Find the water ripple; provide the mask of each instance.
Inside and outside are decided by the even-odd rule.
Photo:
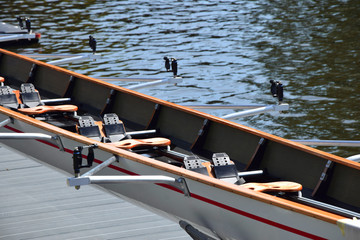
[[[290,111],[284,114],[269,114],[237,120],[241,123],[282,136],[291,138],[304,137],[331,137],[336,136],[349,139],[359,137],[358,128],[360,109],[357,102],[360,85],[358,69],[360,42],[360,29],[357,25],[360,7],[356,1],[284,1],[280,0],[250,1],[215,1],[211,0],[195,1],[184,0],[178,1],[119,1],[91,0],[83,1],[31,0],[16,1],[0,0],[2,10],[2,21],[16,24],[15,20],[17,16],[30,16],[34,29],[42,33],[41,45],[10,50],[22,53],[90,53],[87,43],[89,35],[93,35],[98,41],[98,51],[104,57],[96,62],[62,65],[65,67],[90,76],[149,77],[162,78],[172,76],[164,70],[162,57],[166,56],[178,58],[179,73],[183,78],[183,83],[176,86],[160,86],[156,88],[140,90],[144,93],[181,104],[186,102],[206,104],[222,103],[235,104],[261,103],[272,104],[276,102],[269,94],[269,79],[281,80],[285,86],[285,100],[292,105]],[[231,110],[210,112],[219,116],[226,114]],[[345,123],[347,128],[340,132],[341,127],[328,128],[328,126],[340,126]]]

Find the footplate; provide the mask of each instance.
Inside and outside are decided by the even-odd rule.
[[[244,182],[242,181],[244,180],[239,178],[237,169],[235,164],[230,160],[229,156],[225,153],[214,153],[212,157],[213,163],[214,165],[213,170],[216,178],[227,181],[233,183],[237,183]]]
[[[226,153],[214,153],[212,157],[213,162],[214,166],[221,166],[230,165],[234,165],[233,161],[232,163],[229,157]]]
[[[41,99],[38,92],[35,88],[33,84],[29,83],[23,83],[21,86],[21,91],[20,95],[22,100],[22,102],[25,106],[30,108],[33,107],[39,106],[45,104],[42,104]]]
[[[126,133],[125,128],[123,122],[119,120],[118,116],[114,113],[108,113],[110,114],[105,114],[103,118],[103,125],[106,136],[110,141],[111,142],[117,142],[125,138],[126,137]]]
[[[96,140],[101,141],[102,136],[101,135],[99,127],[91,116],[84,116],[80,117],[78,122],[77,129],[80,135],[82,135]]]
[[[209,174],[206,167],[202,164],[202,162],[200,158],[196,156],[186,156],[185,158],[184,156],[183,162],[186,169],[197,172],[202,174],[210,176],[209,175]]]

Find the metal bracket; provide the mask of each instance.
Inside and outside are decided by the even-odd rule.
[[[92,166],[94,158],[94,153],[93,149],[96,148],[97,148],[97,144],[91,144],[93,145],[83,146],[79,146],[74,149],[73,156],[73,166],[75,177],[79,176],[80,174],[80,170],[81,168],[90,167]],[[82,150],[84,149],[86,148],[88,149],[87,164],[88,165],[83,165],[82,162]]]
[[[0,128],[4,126],[5,126],[10,123],[14,123],[14,119],[12,118],[8,118],[4,120],[5,121],[0,122]]]
[[[114,155],[99,165],[80,176],[76,173],[75,177],[68,178],[67,181],[68,186],[75,186],[76,189],[80,189],[80,186],[84,185],[95,184],[118,183],[163,183],[168,184],[182,191],[186,197],[190,197],[190,192],[186,183],[185,179],[182,177],[176,178],[158,175],[138,176],[92,176],[96,173],[115,162],[115,161],[119,162],[119,156]]]
[[[64,153],[64,147],[61,139],[60,136],[56,135],[54,136],[52,136],[53,141],[55,141],[61,152],[62,150]]]
[[[181,177],[176,179],[176,178],[159,175],[135,176],[93,176],[84,174],[83,176],[77,177],[72,177],[67,179],[68,186],[75,186],[78,190],[79,186],[93,184],[105,184],[112,183],[110,184],[119,183],[163,183],[168,184],[175,187],[183,192],[185,196],[190,197],[190,192],[186,183],[185,179]]]

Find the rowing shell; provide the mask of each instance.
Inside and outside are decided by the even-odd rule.
[[[53,122],[35,118],[11,109],[0,107],[1,133],[6,133],[0,142],[55,168],[73,175],[74,171],[73,158],[79,147],[95,146],[93,164],[97,166],[115,158],[116,160],[99,172],[107,179],[125,177],[132,180],[138,176],[143,181],[151,176],[161,176],[163,180],[175,179],[174,183],[187,183],[181,187],[162,182],[149,184],[129,183],[99,183],[100,187],[134,203],[150,209],[177,222],[186,221],[208,235],[222,239],[279,239],[357,239],[360,234],[360,225],[352,216],[344,211],[335,212],[325,208],[299,202],[269,192],[257,191],[258,185],[247,188],[184,168],[157,157],[158,151],[147,154],[122,149],[113,144],[98,141],[78,134],[74,128],[63,128]],[[0,70],[6,84],[15,89],[20,89],[20,83],[32,82],[43,99],[57,98],[71,98],[70,103],[78,106],[81,114],[85,113],[95,117],[110,113],[116,113],[127,128],[127,132],[156,129],[157,137],[163,137],[171,140],[172,150],[189,155],[195,154],[209,162],[213,153],[226,152],[235,164],[238,172],[263,170],[264,176],[258,176],[262,183],[268,179],[299,183],[304,187],[301,193],[310,199],[313,195],[323,200],[325,204],[338,204],[347,207],[353,211],[360,208],[360,188],[353,182],[360,182],[360,164],[278,137],[219,118],[91,78],[34,60],[0,49]],[[51,142],[40,139],[3,139],[16,132],[16,138],[22,133],[35,133],[50,136]],[[125,142],[124,146],[133,146],[144,143],[133,142]],[[82,160],[91,158],[90,150],[88,156],[79,154]],[[92,177],[103,176],[87,176],[90,182]],[[301,194],[288,194],[297,197]],[[226,166],[218,170],[226,170]]]

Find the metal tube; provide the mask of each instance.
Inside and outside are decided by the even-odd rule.
[[[87,176],[83,177],[83,176],[76,178],[68,178],[67,181],[69,186],[76,186],[92,184],[116,183],[173,183],[171,184],[176,183],[176,179],[171,177],[154,175],[151,175],[147,176]]]
[[[100,56],[102,55],[94,54],[82,54],[73,57],[61,59],[60,60],[56,60],[48,62],[48,64],[56,65],[65,63],[78,61],[89,60],[94,60],[102,57]]]
[[[356,212],[332,205],[322,202],[307,198],[300,196],[296,197],[294,197],[292,198],[303,204],[305,204],[327,211],[344,216],[344,215],[351,218],[355,217],[359,218],[360,216],[360,214]]]
[[[156,130],[144,130],[142,131],[138,131],[126,132],[127,135],[133,136],[147,134],[152,134],[156,133]]]
[[[359,147],[360,145],[360,141],[342,140],[292,140],[292,141],[306,145],[326,146],[338,146],[355,147]]]
[[[175,178],[164,176],[151,175],[147,176],[91,176],[89,177],[90,183],[175,183],[176,179]]]
[[[27,39],[32,39],[36,38],[35,34],[14,34],[16,35],[3,36],[5,35],[0,35],[0,42],[10,41],[14,40]]]
[[[62,102],[66,102],[71,101],[71,98],[57,98],[55,99],[42,99],[41,102],[44,103],[49,103]]]
[[[183,192],[185,196],[190,197],[191,195],[187,185],[185,179],[181,177],[177,179],[170,177],[159,175],[149,175],[147,176],[98,176],[72,177],[67,179],[68,186],[74,186],[78,188],[82,185],[96,184],[117,183],[163,183],[171,185],[177,188]]]
[[[0,139],[35,139],[48,140],[52,141],[53,139],[53,137],[49,135],[45,134],[37,133],[0,133]]]
[[[108,77],[93,77],[99,79],[99,80],[108,81],[117,81],[134,82],[151,82],[160,80],[162,79],[153,78],[155,79],[147,78],[124,78]]]
[[[9,118],[7,119],[3,120],[5,121],[0,122],[0,127],[2,127],[10,123],[11,123],[11,119]]]
[[[251,176],[255,175],[259,175],[263,174],[263,170],[255,170],[253,171],[248,171],[242,172],[238,172],[238,176],[241,177]]]
[[[358,155],[355,155],[347,157],[348,160],[351,160],[356,162],[360,162],[360,154],[356,154]]]
[[[267,105],[259,104],[249,104],[247,105],[183,105],[183,106],[196,109],[250,109],[262,107],[264,107]]]
[[[78,56],[67,58],[61,59],[59,60],[49,61],[48,64],[56,65],[70,62],[78,61],[86,59],[86,57],[81,55],[79,56]]]
[[[279,105],[271,105],[254,109],[238,112],[222,116],[223,119],[233,119],[241,117],[251,116],[254,115],[268,112],[273,111],[284,111],[289,109],[289,105],[287,104],[283,104]]]
[[[182,78],[169,78],[165,79],[157,80],[145,83],[135,85],[127,87],[128,89],[132,90],[136,90],[147,87],[152,86],[154,86],[162,84],[173,84],[180,83],[182,80]]]
[[[118,160],[118,157],[114,156],[112,157],[111,157],[107,160],[90,170],[82,175],[81,177],[87,177],[91,176],[104,168],[112,164],[113,163]]]
[[[24,54],[22,55],[27,57],[34,58],[68,58],[77,56],[81,56],[78,54],[79,55],[73,54]]]

